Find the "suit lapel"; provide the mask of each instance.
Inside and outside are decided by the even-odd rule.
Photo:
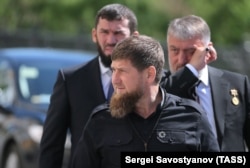
[[[228,100],[227,94],[228,96],[229,84],[222,78],[223,72],[217,69],[210,67],[208,67],[209,77],[210,84],[211,88],[212,97],[213,105],[214,112],[218,138],[219,144],[221,144],[221,141],[224,134],[225,115],[227,110],[228,105],[227,104]]]
[[[92,98],[92,99],[89,100],[96,100],[98,102],[105,102],[105,95],[103,89],[101,80],[100,69],[99,64],[98,57],[93,60],[93,61],[89,66],[88,71],[87,73],[92,75],[88,75],[89,79],[85,79],[88,80],[89,86],[88,84],[90,94]]]

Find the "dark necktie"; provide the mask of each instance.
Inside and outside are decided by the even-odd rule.
[[[198,87],[201,82],[201,80],[198,80],[194,86],[191,90],[192,90],[191,93],[192,97],[196,102],[200,103],[199,98],[199,97],[196,92],[197,87]]]
[[[196,93],[196,100],[200,104],[201,103],[199,97],[198,93]],[[201,80],[198,80],[197,84],[196,84],[196,90],[198,89],[198,87],[202,81]],[[196,91],[197,92],[197,91]]]
[[[110,81],[110,83],[107,96],[107,100],[110,101],[111,98],[114,91],[112,83]]]

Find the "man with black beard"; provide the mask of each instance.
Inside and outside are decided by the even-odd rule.
[[[160,87],[160,82],[162,78],[162,71],[165,62],[164,57],[164,53],[160,43],[150,37],[141,35],[142,36],[132,36],[125,39],[118,43],[111,56],[112,61],[111,65],[112,71],[112,83],[114,87],[114,93],[110,101],[110,107],[106,104],[97,107],[92,114],[84,130],[73,156],[72,168],[89,168],[120,167],[120,155],[122,151],[137,152],[157,151],[172,152],[183,151],[204,152],[219,151],[219,147],[208,121],[205,113],[199,105],[195,101],[178,97],[168,93]],[[199,54],[205,55],[205,51],[201,50]]]
[[[71,134],[71,154],[74,153],[79,138],[92,110],[98,105],[108,100],[108,91],[111,81],[111,72],[110,67],[111,61],[110,56],[116,44],[123,39],[133,35],[138,35],[137,26],[137,19],[134,13],[130,9],[123,5],[119,4],[109,4],[100,9],[96,15],[95,26],[92,31],[92,39],[97,45],[98,53],[99,55],[85,65],[81,65],[67,70],[61,70],[58,75],[51,98],[51,100],[44,126],[44,130],[40,146],[39,168],[61,168],[64,154],[64,147],[66,136],[69,130]]]

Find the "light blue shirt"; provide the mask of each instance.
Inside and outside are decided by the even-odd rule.
[[[217,132],[216,128],[215,119],[214,115],[212,98],[211,94],[211,90],[209,82],[208,69],[207,65],[201,70],[198,72],[192,65],[188,64],[186,66],[191,70],[194,75],[198,77],[201,82],[200,83],[196,89],[196,93],[199,99],[199,102],[207,114],[209,122],[212,128],[214,134],[217,139]]]
[[[111,69],[107,67],[105,67],[101,61],[101,59],[99,56],[99,63],[101,74],[101,79],[104,93],[106,98],[108,97],[108,92],[111,81],[112,73]]]

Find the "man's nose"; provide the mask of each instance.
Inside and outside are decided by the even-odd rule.
[[[114,84],[118,84],[120,81],[120,77],[118,72],[114,71],[113,70],[112,77],[112,83]]]
[[[107,39],[107,43],[111,44],[115,44],[117,41],[116,36],[115,35],[111,33],[112,34],[109,34]]]

